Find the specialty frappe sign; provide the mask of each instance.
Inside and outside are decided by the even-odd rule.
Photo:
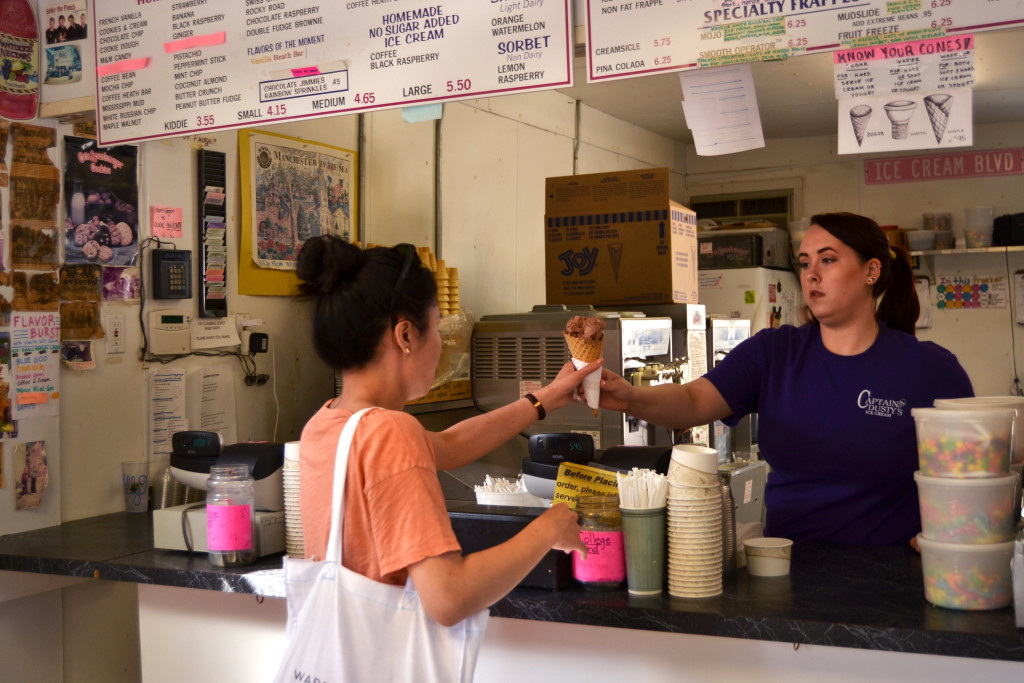
[[[287,120],[569,86],[572,81],[571,0],[491,0],[487,2],[414,2],[410,0],[286,0],[95,0],[95,30],[98,132],[101,145]]]
[[[1003,29],[1024,24],[1024,9],[1019,2],[998,2],[974,0],[687,0],[587,0],[588,80],[592,82],[644,75],[660,72],[777,59],[835,49],[936,38],[954,33]]]

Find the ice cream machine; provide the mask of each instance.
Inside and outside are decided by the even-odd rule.
[[[673,318],[664,316],[650,316],[634,310],[596,310],[588,306],[540,305],[527,312],[483,316],[475,323],[471,347],[472,359],[471,381],[474,405],[481,410],[494,410],[550,382],[570,358],[563,331],[568,320],[575,315],[600,316],[606,323],[604,349],[605,367],[635,383],[673,381],[684,372],[674,350]],[[594,411],[582,403],[568,405],[549,414],[543,422],[537,422],[524,432],[525,436],[545,432],[577,432],[591,435],[598,450],[620,445],[669,445],[673,444],[671,431],[614,411]]]

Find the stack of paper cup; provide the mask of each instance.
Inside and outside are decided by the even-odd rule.
[[[300,482],[299,453],[299,441],[285,442],[282,476],[284,491],[286,554],[291,557],[301,558],[305,557],[304,546],[304,540],[301,514],[299,506]]]
[[[713,597],[722,593],[722,499],[719,485],[716,449],[686,444],[674,446],[667,475],[669,486],[667,505],[668,561],[668,591],[671,596],[689,598]]]

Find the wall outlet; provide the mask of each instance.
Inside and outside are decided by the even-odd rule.
[[[125,353],[126,349],[125,334],[125,314],[111,314],[106,317],[106,350],[108,354],[114,354]]]

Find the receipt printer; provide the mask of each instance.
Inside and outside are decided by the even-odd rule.
[[[206,490],[211,467],[217,465],[230,465],[245,464],[254,479],[254,500],[256,509],[266,511],[280,511],[284,509],[282,472],[284,457],[284,443],[243,442],[221,447],[219,434],[212,432],[188,431],[175,433],[172,437],[172,452],[170,460],[170,471],[175,480],[195,489]]]

